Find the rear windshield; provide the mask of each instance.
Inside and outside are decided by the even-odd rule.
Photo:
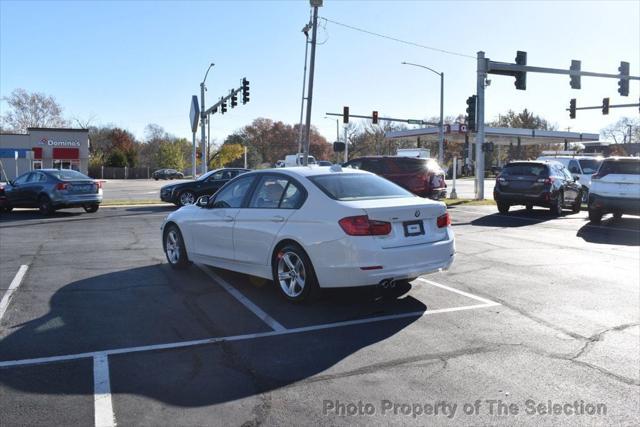
[[[68,170],[62,169],[64,170],[48,171],[48,173],[58,179],[63,180],[71,180],[88,179],[92,179],[87,176],[79,172],[72,170]]]
[[[332,199],[344,201],[354,200],[373,199],[395,198],[404,197],[415,197],[413,194],[393,183],[376,175],[354,173],[323,175],[309,177],[310,180]]]
[[[529,176],[548,176],[548,169],[546,165],[533,163],[520,163],[518,164],[509,164],[505,166],[502,170],[501,174],[504,175]]]
[[[628,174],[635,175],[640,174],[640,161],[626,160],[612,160],[608,161],[604,161],[601,166],[599,173],[602,174],[622,174],[626,175]]]
[[[580,160],[579,161],[580,165],[584,174],[592,174],[596,173],[602,161],[603,160],[591,159],[582,159]]]

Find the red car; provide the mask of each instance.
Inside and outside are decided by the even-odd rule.
[[[353,159],[343,165],[346,167],[350,166],[354,168],[368,171],[381,176],[393,182],[419,196],[434,199],[446,198],[446,192],[445,173],[435,160],[431,159],[393,156],[367,156]]]

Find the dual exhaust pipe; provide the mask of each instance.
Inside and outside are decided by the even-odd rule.
[[[384,289],[388,289],[395,288],[396,284],[396,280],[392,278],[388,279],[384,279],[379,282],[379,286],[380,286]]]

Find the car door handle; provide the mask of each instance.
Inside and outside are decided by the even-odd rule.
[[[271,221],[274,222],[283,222],[285,218],[281,216],[275,216],[271,218]]]
[[[223,220],[226,222],[233,222],[234,220],[234,218],[230,216],[224,216]]]

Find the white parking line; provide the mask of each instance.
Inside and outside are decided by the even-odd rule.
[[[94,422],[96,427],[112,427],[116,425],[112,404],[110,385],[110,380],[108,358],[107,354],[103,353],[96,353],[93,358],[94,394]]]
[[[0,361],[0,368],[61,362],[103,355],[108,356],[160,350],[183,348],[223,342],[229,342],[255,339],[332,329],[351,326],[413,317],[420,318],[430,315],[486,308],[502,304],[487,300],[489,303],[423,311],[402,313],[316,325],[258,333],[247,334],[223,337],[215,337],[196,340],[115,349],[100,351],[38,358],[7,361]]]
[[[19,269],[0,302],[0,320],[2,319],[8,307],[11,298],[13,294],[17,289],[21,283],[28,269],[28,265],[21,265]]]
[[[479,301],[483,303],[487,306],[501,305],[501,304],[472,294],[461,290],[437,283],[427,279],[420,277],[417,280],[431,285],[437,287],[444,289],[451,292],[456,293],[475,300]]]
[[[216,282],[254,314],[275,331],[284,331],[286,328],[270,316],[246,297],[234,287],[216,274],[207,267],[199,264],[196,264],[203,272]]]

